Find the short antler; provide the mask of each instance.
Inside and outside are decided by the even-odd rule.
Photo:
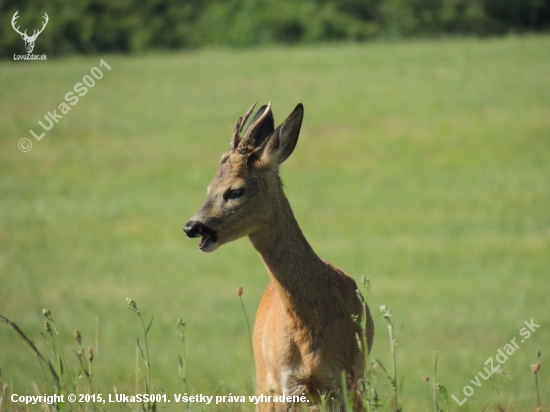
[[[248,146],[252,145],[252,137],[260,126],[265,118],[269,114],[271,106],[271,102],[269,102],[266,108],[260,117],[253,123],[249,126],[245,134],[241,140],[238,147],[244,151],[248,150]]]
[[[11,23],[13,28],[16,32],[22,36],[27,37],[26,31],[26,29],[24,33],[19,30],[19,26],[16,27],[16,21],[18,18],[18,9],[13,15]]]
[[[236,125],[234,129],[231,141],[230,150],[232,151],[236,150],[239,145],[240,139],[240,134],[245,124],[257,103],[255,102],[246,113],[242,116],[238,118]]]

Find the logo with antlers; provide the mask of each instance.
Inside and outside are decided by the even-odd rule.
[[[48,16],[45,12],[44,17],[43,27],[39,30],[34,30],[32,36],[28,36],[26,32],[21,32],[17,26],[16,28],[16,21],[18,17],[18,10],[13,15],[11,23],[13,28],[17,33],[21,35],[22,38],[25,42],[25,47],[28,54],[32,53],[34,48],[36,39],[46,26],[49,20]]]

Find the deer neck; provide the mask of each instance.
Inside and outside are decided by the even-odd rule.
[[[339,298],[331,295],[336,293],[337,285],[328,272],[328,267],[315,253],[304,236],[294,216],[289,203],[280,186],[280,194],[273,218],[266,226],[249,236],[252,243],[263,259],[272,280],[289,313],[295,314],[298,321],[306,326],[310,324],[319,324],[318,320],[322,315],[324,308],[321,302],[333,302]]]

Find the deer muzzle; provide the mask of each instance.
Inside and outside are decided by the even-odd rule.
[[[217,240],[217,236],[216,232],[200,222],[192,220],[189,220],[185,225],[183,229],[189,238],[201,237],[201,241],[198,248],[206,252],[210,246],[215,244]]]

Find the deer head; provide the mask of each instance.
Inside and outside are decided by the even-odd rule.
[[[18,10],[13,15],[11,23],[13,28],[17,33],[21,35],[22,38],[25,42],[25,47],[28,54],[32,53],[36,40],[38,36],[44,29],[49,21],[49,17],[45,12],[44,17],[43,27],[39,30],[34,30],[32,36],[28,36],[26,32],[21,32],[18,27],[15,26],[18,15]]]
[[[278,172],[279,166],[292,154],[297,142],[303,117],[303,105],[299,104],[283,123],[275,129],[271,105],[262,106],[255,115],[241,138],[241,132],[254,107],[255,103],[245,114],[238,119],[232,135],[229,151],[222,155],[218,171],[208,187],[206,200],[193,217],[186,223],[184,230],[189,238],[201,237],[199,248],[205,252],[214,251],[221,245],[256,232],[273,220],[275,207],[281,201],[282,187]]]

